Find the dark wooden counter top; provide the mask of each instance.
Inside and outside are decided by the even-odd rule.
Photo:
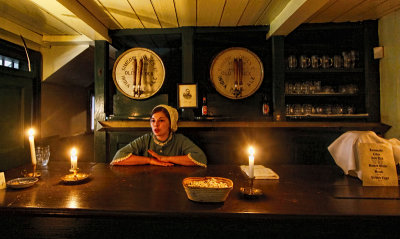
[[[306,128],[310,129],[331,128],[335,130],[340,129],[344,129],[345,131],[352,130],[370,130],[378,132],[386,132],[391,126],[377,122],[301,122],[279,121],[179,121],[177,126],[184,128]],[[148,120],[110,120],[108,121],[100,121],[102,128],[99,130],[106,131],[125,131],[134,130],[139,128],[150,129],[150,125]]]
[[[29,227],[23,232],[13,230],[18,236],[29,237],[26,233],[50,238],[83,236],[87,233],[94,235],[131,235],[136,232],[140,235],[167,235],[174,232],[183,235],[195,234],[201,237],[213,233],[224,235],[267,235],[290,235],[301,232],[314,236],[331,235],[347,235],[357,224],[357,229],[369,234],[381,229],[383,221],[389,230],[400,222],[400,200],[398,187],[382,188],[362,187],[360,180],[344,176],[337,166],[317,166],[283,165],[269,166],[280,175],[280,180],[255,180],[255,186],[262,189],[264,193],[263,197],[253,200],[246,200],[239,193],[240,187],[248,185],[247,179],[237,166],[229,165],[211,165],[207,168],[177,166],[168,168],[153,166],[112,167],[106,164],[80,164],[81,171],[91,173],[91,179],[85,183],[77,185],[62,185],[60,178],[68,172],[69,164],[52,161],[47,170],[43,170],[39,182],[31,188],[17,190],[13,189],[0,190],[0,207],[2,231],[8,227]],[[188,200],[182,185],[182,180],[189,176],[217,176],[230,178],[234,183],[234,187],[225,203],[198,203]],[[7,180],[20,176],[23,167],[5,172]],[[369,227],[379,222],[376,226],[374,230]]]

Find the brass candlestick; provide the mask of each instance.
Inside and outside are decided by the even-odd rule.
[[[69,184],[74,184],[81,183],[85,181],[89,178],[90,174],[82,173],[78,173],[79,169],[77,168],[71,168],[69,171],[73,173],[69,174],[68,174],[62,177],[61,179],[64,183]]]
[[[41,173],[36,171],[37,165],[35,164],[33,164],[33,172],[31,173],[27,173],[25,169],[23,173],[24,177],[34,177],[39,178],[41,175]]]
[[[253,198],[257,198],[262,195],[263,195],[263,193],[261,189],[255,188],[253,186],[253,182],[255,178],[256,177],[251,177],[253,178],[250,178],[249,186],[245,187],[241,187],[240,190],[241,194],[246,198],[252,199]]]

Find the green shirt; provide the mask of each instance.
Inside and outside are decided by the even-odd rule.
[[[146,150],[150,149],[160,155],[167,156],[180,156],[187,155],[195,163],[200,166],[206,167],[207,163],[207,159],[205,153],[195,144],[191,140],[185,136],[181,134],[172,134],[165,142],[161,142],[155,139],[154,138],[152,132],[139,137],[127,145],[117,151],[116,155],[114,156],[113,161],[120,161],[130,156],[131,154],[139,156],[152,157]]]

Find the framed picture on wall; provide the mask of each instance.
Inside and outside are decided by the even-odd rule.
[[[197,88],[197,84],[178,84],[178,108],[197,108],[198,106]]]

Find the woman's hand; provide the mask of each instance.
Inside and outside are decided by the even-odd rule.
[[[155,159],[151,158],[150,163],[150,164],[155,165],[166,166],[170,166],[175,165],[168,161],[168,157],[166,156],[162,156],[158,154],[152,150],[151,151],[149,148],[148,153],[152,155]]]
[[[174,164],[166,162],[164,162],[160,161],[154,158],[150,158],[150,162],[149,163],[150,165],[163,166],[173,166]]]

